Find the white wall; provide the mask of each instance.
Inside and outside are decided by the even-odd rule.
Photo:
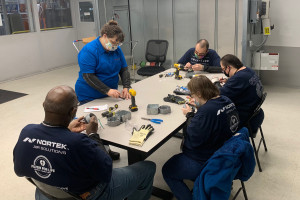
[[[71,0],[72,5],[73,25],[75,28],[47,31],[40,32],[37,25],[37,32],[27,33],[15,35],[0,36],[0,82],[19,77],[49,70],[54,68],[77,63],[77,53],[72,45],[72,41],[77,39],[77,34],[74,7],[76,0]],[[264,71],[261,74],[263,81],[269,84],[284,84],[294,86],[300,86],[300,80],[298,76],[300,72],[297,55],[288,53],[289,52],[300,52],[300,29],[299,24],[300,14],[299,10],[300,6],[300,1],[290,0],[271,0],[271,8],[270,13],[271,23],[276,25],[266,44],[268,51],[277,52],[281,52],[279,71],[274,72]],[[234,16],[233,3],[227,0],[225,4],[219,1],[219,9],[221,9],[219,17],[219,47],[221,57],[226,52],[232,53],[233,37],[233,31],[229,35],[228,30],[232,30],[234,27],[232,23],[229,24],[227,18],[221,17],[228,12],[233,19]],[[200,13],[200,38],[208,38],[213,49],[213,38],[214,2],[207,0],[201,0],[199,9]],[[239,35],[241,35],[242,26],[239,22]],[[35,15],[36,25],[39,21]],[[240,9],[240,16],[244,13]],[[239,1],[241,6],[243,1]],[[143,20],[140,21],[143,26]],[[283,79],[282,81],[274,81]],[[228,46],[230,42],[232,45]],[[133,14],[133,20],[135,11]]]
[[[198,39],[208,39],[210,44],[210,48],[214,49],[215,19],[215,0],[144,0],[130,0],[131,15],[133,40],[138,40],[139,42],[135,49],[135,60],[140,61],[145,60],[145,51],[147,39],[165,39],[169,41],[169,46],[167,56],[167,61],[176,62],[189,48],[194,47]],[[218,9],[218,46],[217,50],[220,56],[230,53],[234,54],[235,26],[235,0],[219,0]],[[238,56],[241,57],[241,53],[242,47],[241,42],[242,38],[243,0],[239,0],[239,8],[240,8],[238,20],[239,25],[238,38]],[[167,62],[164,66],[168,67]]]
[[[299,10],[300,6],[300,1],[290,0],[271,0],[271,7],[270,14],[271,24],[275,24],[275,29],[271,33],[265,46],[266,52],[276,52],[280,53],[279,64],[279,71],[261,71],[260,75],[262,80],[265,85],[276,85],[294,87],[300,87],[300,81],[299,77],[300,71],[299,65],[300,45],[300,14]]]
[[[54,68],[77,63],[77,54],[71,42],[76,39],[76,28],[70,28],[57,30],[43,31],[39,31],[39,23],[37,17],[34,18],[37,26],[37,32],[25,33],[21,34],[0,36],[0,82],[32,74],[46,71]],[[73,27],[76,27],[74,12],[72,12],[73,23]],[[72,5],[71,9],[74,9],[74,1],[72,0]]]
[[[74,29],[65,29],[63,30],[59,30],[47,31],[39,33],[31,33],[15,35],[3,36],[0,37],[0,81],[16,78],[22,76],[36,73],[46,71],[53,68],[76,63],[76,58],[77,54],[71,42],[76,38]]]
[[[243,0],[239,0],[238,3],[239,8],[238,15],[238,34],[239,35],[235,36],[235,0],[219,0],[218,3],[218,46],[216,50],[221,57],[227,54],[234,54],[235,37],[238,37],[238,47],[237,56],[241,59],[242,49],[242,32],[243,28],[242,24],[243,18]],[[208,40],[210,44],[210,48],[214,50],[215,18],[215,0],[200,0],[199,8],[200,16],[200,37]]]
[[[266,44],[268,46],[279,46],[300,47],[300,10],[299,12],[300,6],[300,1],[294,0],[270,0],[270,7],[271,5],[270,14],[271,24],[275,24],[275,30],[272,31],[272,35],[269,38]]]

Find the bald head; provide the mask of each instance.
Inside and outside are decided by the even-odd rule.
[[[45,112],[53,113],[63,115],[67,115],[70,111],[70,110],[76,106],[78,102],[77,99],[74,89],[68,86],[57,86],[49,91],[46,97],[43,105],[44,107]]]
[[[203,48],[207,50],[209,49],[209,42],[205,39],[201,39],[197,42],[196,47],[197,45],[201,48]]]

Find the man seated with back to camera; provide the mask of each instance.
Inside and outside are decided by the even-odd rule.
[[[183,180],[195,180],[200,174],[204,163],[238,130],[239,119],[237,111],[234,104],[228,97],[220,95],[217,87],[205,76],[201,75],[191,79],[191,81],[187,84],[192,96],[191,103],[197,107],[197,111],[195,114],[192,110],[191,107],[186,104],[182,110],[187,119],[186,122],[187,126],[182,143],[182,152],[170,158],[164,165],[162,169],[162,173],[164,178],[174,195],[179,200],[192,200],[192,193]]]
[[[220,57],[215,50],[209,49],[209,44],[207,40],[205,39],[200,39],[196,44],[195,48],[191,48],[179,59],[178,63],[184,65],[184,69],[188,70],[199,71],[221,71],[220,66]]]
[[[120,168],[112,168],[112,161],[105,149],[98,133],[98,124],[96,118],[93,116],[88,124],[82,122],[83,117],[74,120],[77,111],[78,101],[75,92],[71,87],[65,86],[59,86],[50,90],[47,95],[43,104],[45,115],[44,121],[40,124],[29,124],[22,130],[13,152],[14,170],[17,175],[23,177],[29,177],[46,184],[60,188],[72,194],[79,196],[83,199],[94,200],[117,200],[126,198],[134,200],[149,199],[151,195],[153,180],[156,168],[155,163],[148,161],[144,161],[138,162],[132,165]],[[36,189],[36,199],[48,200],[39,189]],[[86,135],[80,132],[86,129]]]
[[[245,67],[241,61],[235,56],[230,54],[227,54],[221,58],[220,64],[223,72],[228,79],[221,79],[220,82],[225,84],[220,89],[220,94],[226,96],[232,100],[236,106],[239,113],[240,121],[240,127],[245,126],[247,121],[250,117],[257,106],[260,102],[263,94],[264,89],[262,84],[259,78],[256,74],[251,68]],[[260,112],[257,116],[251,123],[253,130],[256,130],[262,122],[264,117],[262,108]]]

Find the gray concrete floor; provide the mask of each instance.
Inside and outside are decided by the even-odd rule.
[[[300,106],[299,102],[300,96],[300,88],[294,88],[265,86],[268,95],[263,107],[266,116],[262,127],[264,132],[268,148],[268,152],[261,151],[259,154],[261,161],[263,172],[259,172],[257,168],[250,180],[245,183],[249,199],[258,200],[293,200],[300,199],[300,144],[300,137],[298,137],[300,126],[299,118]],[[0,137],[1,142],[0,149],[0,177],[1,199],[17,200],[21,199],[26,200],[34,199],[34,187],[24,179],[16,176],[13,169],[13,156],[12,152],[15,145],[21,129],[26,125],[30,123],[40,123],[43,119],[44,115],[42,105],[47,92],[53,87],[59,85],[68,85],[73,87],[77,78],[78,66],[74,65],[45,73],[24,78],[17,80],[0,83],[0,88],[13,91],[27,93],[29,95],[0,105],[0,109],[2,117],[0,121],[1,132]],[[161,167],[168,158],[179,152],[179,148],[180,140],[176,138],[171,138],[167,143],[149,157],[149,160],[155,161],[157,165],[157,171],[155,177],[154,185],[164,189],[169,190],[164,181],[161,174]],[[114,167],[119,167],[127,165],[127,155],[125,150],[112,147],[112,149],[121,152],[121,160],[114,162]],[[233,194],[240,185],[239,182],[235,180]],[[243,195],[239,195],[238,199],[243,199]],[[159,199],[152,196],[152,200]]]

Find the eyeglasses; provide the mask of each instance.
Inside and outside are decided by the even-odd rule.
[[[122,46],[123,43],[119,43],[111,40],[112,39],[108,39],[112,45],[113,46],[117,47],[118,46]]]
[[[221,68],[222,72],[226,71],[226,70],[228,67],[229,66],[223,67],[221,65]]]
[[[195,49],[195,54],[197,54],[199,56],[205,56],[206,55],[208,51],[204,52],[205,53],[200,53],[196,50]]]

